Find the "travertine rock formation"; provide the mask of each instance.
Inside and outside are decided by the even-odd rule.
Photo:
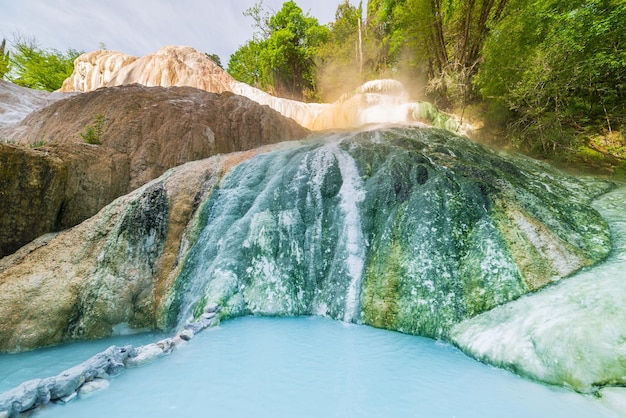
[[[47,144],[36,151],[0,146],[0,192],[5,196],[0,203],[6,216],[0,217],[0,257],[10,253],[41,234],[74,226],[91,216],[115,198],[129,192],[162,174],[171,167],[217,154],[254,148],[264,144],[300,138],[309,132],[270,109],[233,93],[216,94],[188,87],[179,88],[145,87],[137,84],[104,89],[67,98],[31,114],[19,124],[1,130],[0,136],[23,145]],[[87,144],[81,136],[88,126],[93,126],[98,115],[105,117],[100,146]]]
[[[624,385],[624,368],[618,358],[626,331],[621,310],[614,307],[626,290],[618,279],[602,284],[595,279],[565,287],[552,286],[541,294],[536,291],[584,266],[599,262],[610,252],[609,225],[587,204],[592,196],[611,189],[611,183],[569,177],[532,160],[500,155],[466,139],[434,129],[392,129],[320,136],[307,141],[291,141],[244,152],[221,155],[183,165],[106,206],[97,215],[71,229],[40,238],[0,261],[0,351],[18,350],[70,340],[104,337],[121,328],[181,329],[199,322],[219,304],[219,319],[248,314],[289,315],[321,315],[404,332],[455,341],[480,358],[491,342],[505,354],[530,353],[494,364],[518,365],[535,378],[583,389],[610,384]],[[512,338],[484,338],[501,329],[524,328]],[[527,362],[533,367],[539,363],[541,374],[531,374]],[[576,318],[577,332],[572,332],[568,318]],[[571,343],[562,345],[553,337],[560,335]],[[534,362],[535,354],[546,362]]]
[[[161,299],[171,286],[171,273],[177,270],[180,261],[177,256],[181,248],[185,248],[185,230],[205,195],[213,190],[221,174],[247,156],[245,152],[191,162],[165,174],[160,178],[111,203],[94,216],[74,228],[55,234],[47,234],[22,247],[15,253],[0,259],[0,351],[17,351],[74,339],[98,338],[110,335],[112,325],[123,323],[135,328],[152,328],[156,326],[155,308],[162,303]]]
[[[129,55],[114,51],[102,50],[98,50],[93,52],[82,54],[74,61],[74,72],[72,76],[64,81],[61,90],[63,92],[81,92],[92,91],[107,85],[110,81],[117,73],[119,69],[134,62],[137,58]]]
[[[398,81],[386,80],[370,82],[344,100],[331,104],[306,103],[276,97],[234,79],[206,55],[190,47],[168,46],[152,54],[139,58],[130,57],[126,54],[108,51],[96,51],[82,55],[75,61],[75,71],[64,83],[62,92],[88,92],[98,88],[137,83],[147,86],[189,86],[217,93],[227,91],[244,96],[260,104],[268,106],[306,128],[317,130],[350,128],[376,123],[400,122],[405,123],[426,122],[434,126],[465,132],[471,128],[467,123],[463,124],[454,117],[440,112],[433,113],[431,105],[411,101],[404,94],[404,88]],[[424,111],[424,104],[429,108]]]

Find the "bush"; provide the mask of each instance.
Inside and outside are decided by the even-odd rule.
[[[86,126],[84,131],[80,133],[81,137],[83,138],[86,143],[90,144],[101,145],[101,138],[105,121],[104,115],[98,114],[95,118],[93,124]]]

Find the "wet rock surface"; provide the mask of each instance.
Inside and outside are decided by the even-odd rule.
[[[325,137],[244,161],[227,173],[203,206],[200,216],[206,222],[173,285],[165,323],[172,325],[203,316],[204,300],[218,300],[225,316],[252,315],[320,315],[445,340],[454,324],[513,300],[605,258],[610,250],[610,235],[604,219],[588,205],[591,197],[611,189],[610,183],[568,177],[551,168],[528,159],[500,155],[469,140],[442,130],[394,128]]]
[[[177,335],[161,346],[141,349],[145,362],[192,338],[197,332],[224,319],[249,314],[274,315],[318,315],[446,340],[456,334],[457,325],[546,287],[576,271],[605,259],[611,248],[609,226],[590,204],[593,198],[615,187],[609,182],[567,176],[546,165],[519,156],[503,155],[441,129],[392,128],[351,133],[323,135],[303,141],[282,143],[184,164],[108,205],[95,216],[68,231],[40,238],[0,261],[0,351],[17,351],[71,340],[106,337],[121,323],[137,329],[177,329]]]

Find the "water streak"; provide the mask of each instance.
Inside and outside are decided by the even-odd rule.
[[[343,181],[339,194],[341,200],[340,207],[344,215],[344,219],[341,242],[345,242],[346,262],[350,278],[345,304],[345,309],[343,318],[344,322],[353,322],[358,311],[365,258],[365,245],[358,205],[364,200],[365,196],[364,186],[354,159],[334,143],[331,148],[338,161]]]
[[[190,252],[181,276],[186,288],[179,292],[183,297],[178,323],[182,326],[199,314],[207,302],[225,303],[230,314],[237,315],[248,313],[301,315],[312,314],[342,318],[347,322],[358,321],[360,316],[360,293],[366,255],[366,245],[362,227],[359,206],[365,197],[365,189],[356,162],[345,148],[344,142],[355,134],[339,134],[325,137],[294,149],[269,153],[244,162],[230,171],[203,210],[204,228]]]

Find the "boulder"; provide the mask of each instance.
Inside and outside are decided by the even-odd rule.
[[[58,220],[63,208],[65,189],[69,174],[66,166],[61,159],[44,151],[32,150],[17,146],[0,143],[0,214],[0,257],[12,253],[25,244],[45,233],[57,230]]]

